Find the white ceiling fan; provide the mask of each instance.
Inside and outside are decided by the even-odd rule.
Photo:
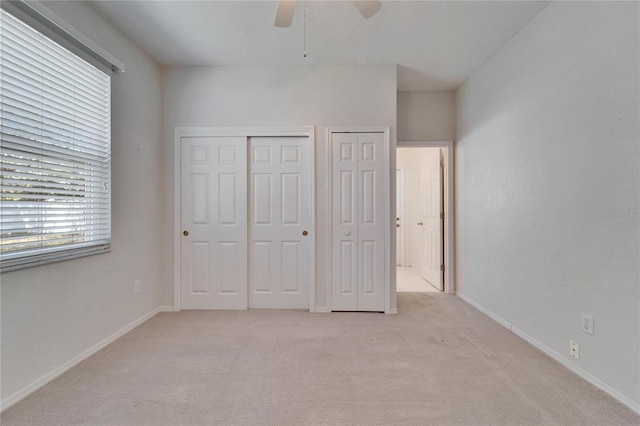
[[[275,20],[274,25],[277,27],[288,27],[291,25],[296,5],[296,0],[278,0]],[[352,2],[364,18],[367,19],[376,14],[381,9],[381,2],[376,0],[353,0]]]

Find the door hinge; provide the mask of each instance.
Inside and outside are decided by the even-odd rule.
[[[442,211],[440,214],[440,219],[444,219],[445,215],[444,211],[443,213]]]
[[[445,265],[441,265],[440,270],[442,271],[440,272],[445,272]]]

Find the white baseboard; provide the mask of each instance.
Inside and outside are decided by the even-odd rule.
[[[75,357],[41,377],[12,395],[6,398],[0,402],[0,412],[2,412],[26,397],[81,362],[116,340],[154,316],[160,312],[173,311],[173,306],[161,306],[156,308],[122,328],[110,336],[99,342]]]
[[[395,315],[398,314],[398,309],[396,308],[389,308],[391,309],[387,312],[384,313],[391,315]]]
[[[585,380],[600,389],[607,393],[625,405],[638,414],[640,414],[640,404],[634,401],[583,369],[576,365],[559,353],[550,348],[518,328],[513,325],[511,331],[529,343]]]
[[[456,292],[456,296],[460,297],[464,301],[477,309],[486,315],[506,328],[510,330],[512,329],[512,324],[504,319],[496,315],[482,306],[467,297],[463,293]]]
[[[602,390],[640,415],[640,403],[636,402],[630,398],[624,395],[609,385],[573,363],[562,355],[508,322],[462,294],[458,293],[456,295],[469,304],[488,316],[526,341],[548,356],[591,384]]]
[[[314,313],[329,313],[332,311],[326,307],[315,307]]]

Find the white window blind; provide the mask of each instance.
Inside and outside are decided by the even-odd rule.
[[[111,228],[110,182],[110,76],[106,74],[8,13],[0,9],[0,267],[3,271],[105,251],[110,248]]]

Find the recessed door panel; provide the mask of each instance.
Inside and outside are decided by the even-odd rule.
[[[356,266],[357,256],[355,252],[355,245],[353,241],[341,241],[340,248],[340,284],[339,288],[340,294],[345,294],[355,296],[357,288],[356,271]]]
[[[362,205],[362,213],[361,215],[363,224],[375,224],[376,206],[375,200],[378,195],[376,185],[376,171],[367,170],[362,172],[362,189],[361,193]]]
[[[210,242],[193,242],[191,246],[192,260],[192,276],[193,278],[191,282],[192,286],[191,290],[191,294],[208,294],[210,286]]]
[[[209,174],[194,174],[190,177],[192,178],[193,204],[193,223],[200,224],[208,224],[208,192],[209,194],[208,186]]]
[[[338,200],[340,212],[340,224],[345,225],[354,225],[355,211],[355,205],[354,201],[355,191],[355,186],[354,171],[350,170],[345,170],[340,172],[340,191]]]
[[[225,201],[218,203],[218,215],[219,225],[237,225],[236,198],[239,191],[236,184],[237,178],[237,173],[218,173],[218,192],[220,199]]]
[[[281,223],[284,225],[299,225],[301,203],[300,202],[300,173],[283,173],[281,176]]]
[[[219,243],[218,250],[218,269],[219,275],[218,279],[220,283],[220,293],[236,295],[239,293],[241,285],[245,285],[247,283],[239,281],[239,270],[245,266],[239,261],[243,260],[238,257],[239,242],[235,241],[224,241]]]
[[[299,268],[301,263],[300,254],[300,243],[297,241],[282,241],[281,244],[281,280],[281,288],[283,293],[298,293],[301,291],[299,278],[300,274]]]
[[[253,244],[252,256],[253,260],[252,277],[252,282],[254,286],[253,291],[257,293],[270,293],[273,286],[271,275],[272,251],[272,242],[268,241],[254,241]]]

